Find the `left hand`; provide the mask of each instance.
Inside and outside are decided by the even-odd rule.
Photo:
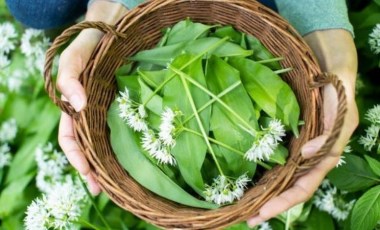
[[[358,112],[355,100],[355,84],[357,69],[357,58],[356,49],[351,34],[347,31],[340,29],[318,31],[308,34],[305,38],[306,41],[313,50],[320,64],[322,71],[336,74],[344,85],[347,98],[347,111],[343,127],[340,136],[328,155],[324,159],[305,175],[299,178],[292,187],[283,192],[278,196],[273,198],[263,205],[259,211],[259,215],[253,217],[247,221],[248,225],[252,227],[270,219],[298,204],[309,200],[317,189],[329,171],[336,166],[342,153],[358,123]],[[302,147],[301,151],[304,158],[310,158],[322,147],[329,135],[334,124],[337,110],[337,93],[331,84],[324,87],[323,97],[324,99],[324,129],[323,134],[309,141]]]

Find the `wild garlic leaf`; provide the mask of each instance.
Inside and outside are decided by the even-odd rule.
[[[184,131],[176,138],[176,144],[172,150],[172,153],[177,161],[177,164],[184,179],[199,195],[203,196],[204,186],[204,182],[202,177],[201,170],[207,151],[207,146],[204,139],[201,137],[185,131]],[[180,76],[176,75],[164,88],[164,94],[163,99],[164,107],[168,107],[180,110],[183,114],[183,118],[191,116],[193,112],[189,99],[189,95],[187,95]],[[202,59],[198,59],[183,69],[181,68],[195,58],[193,55],[184,54],[179,56],[173,61],[172,66],[177,69],[182,69],[182,72],[196,81],[201,85],[206,86],[202,65]],[[190,89],[192,97],[195,103],[197,108],[199,108],[210,100],[208,95],[197,87],[186,81]],[[212,109],[208,108],[199,113],[204,129],[208,134],[209,128],[209,122]],[[182,126],[201,134],[201,130],[195,118],[194,117]]]
[[[260,40],[255,37],[250,35],[246,35],[246,40],[248,45],[248,49],[253,50],[253,54],[252,56],[253,60],[258,61],[266,60],[275,58],[275,57],[260,41]],[[272,62],[264,64],[273,70],[278,70],[282,68],[279,62]]]
[[[149,50],[142,51],[138,53],[134,56],[129,59],[133,61],[147,62],[165,67],[172,62],[173,58],[177,57],[183,53],[187,53],[195,55],[202,53],[210,47],[222,40],[214,37],[208,37],[206,38],[202,38],[192,41],[179,43],[172,45],[161,47],[156,48]],[[230,42],[225,42],[215,49],[210,51],[208,55],[214,55],[220,57],[232,57],[236,56],[240,57],[244,57],[252,55],[252,51],[244,49],[238,45]]]
[[[287,83],[283,81],[280,77],[267,67],[254,61],[244,58],[230,58],[229,63],[238,70],[240,71],[242,81],[247,91],[251,97],[270,117],[279,119],[287,126],[291,128],[296,137],[298,135],[298,122],[300,113],[300,109],[297,100],[293,91]]]
[[[174,182],[160,170],[158,166],[154,164],[146,158],[142,152],[143,151],[140,145],[139,135],[131,130],[118,115],[118,107],[116,103],[113,103],[108,113],[108,117],[107,121],[110,128],[111,144],[118,160],[131,176],[139,183],[146,188],[160,196],[179,203],[182,204],[200,208],[213,209],[218,207],[205,201],[198,200]]]
[[[242,84],[237,86],[237,87],[220,98],[232,111],[228,111],[219,102],[214,102],[212,109],[212,114],[210,122],[211,129],[215,139],[233,148],[242,152],[246,151],[251,147],[253,140],[253,136],[246,131],[250,128],[254,130],[258,130],[258,124],[255,115],[255,111],[250,98]],[[238,71],[220,58],[213,56],[208,60],[208,70],[206,74],[206,78],[209,90],[216,95],[218,95],[230,86],[240,82],[240,76]],[[228,165],[228,167],[234,174],[230,176],[238,177],[247,172],[249,177],[252,177],[256,168],[256,163],[245,160],[244,156],[220,146],[218,149],[225,159]],[[245,123],[242,123],[236,116],[240,117]]]
[[[216,27],[215,26],[211,26],[200,23],[195,23],[188,19],[189,20],[185,20],[181,21],[172,27],[168,34],[168,37],[165,46],[183,42],[187,42],[195,40],[205,36],[209,31],[212,27]]]

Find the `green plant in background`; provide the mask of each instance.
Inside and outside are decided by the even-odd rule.
[[[26,213],[29,207],[31,213],[50,199],[56,203],[60,202],[59,198],[50,198],[44,184],[57,175],[42,176],[40,163],[36,160],[36,151],[51,142],[53,151],[47,151],[46,163],[53,158],[60,159],[59,150],[55,151],[59,111],[50,101],[42,90],[43,82],[41,74],[43,59],[37,52],[28,52],[27,45],[22,46],[23,42],[34,44],[41,44],[41,50],[46,49],[48,42],[41,31],[28,32],[11,17],[6,9],[4,1],[0,1],[0,23],[1,27],[0,52],[0,148],[0,172],[0,230],[24,229],[24,220],[28,221]],[[355,28],[355,40],[359,56],[359,80],[361,85],[357,91],[357,100],[361,117],[360,125],[353,137],[342,164],[328,175],[329,185],[324,184],[310,201],[297,206],[257,228],[262,230],[271,229],[353,229],[380,229],[380,174],[378,125],[375,121],[379,108],[380,100],[379,60],[380,56],[378,52],[379,42],[380,0],[349,0],[350,20]],[[111,229],[157,229],[112,204],[104,194],[94,199],[88,197],[86,202],[75,215],[62,217],[63,213],[53,213],[59,218],[49,219],[49,223],[64,224],[82,229],[107,228],[97,213],[98,209]],[[76,187],[79,178],[68,164],[64,163],[62,169],[63,175],[72,175],[73,187],[67,190],[78,188],[83,192],[83,187]],[[228,229],[242,230],[250,229],[243,223]],[[266,53],[255,52],[255,41],[251,41],[253,52],[264,58]],[[229,29],[219,31],[219,37],[223,38]],[[44,209],[47,213],[52,206],[45,205]],[[41,211],[41,222],[45,219]],[[77,217],[76,221],[71,221],[73,216]],[[276,66],[269,66],[274,69],[280,69]],[[58,221],[71,219],[64,223]],[[237,41],[242,38],[231,38]],[[160,124],[160,116],[156,121]]]

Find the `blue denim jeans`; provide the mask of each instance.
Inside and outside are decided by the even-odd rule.
[[[23,24],[28,27],[40,29],[50,29],[59,27],[64,26],[75,21],[78,17],[84,14],[86,10],[88,0],[6,0],[7,5],[10,11],[15,18]],[[274,0],[261,0],[259,1],[271,8],[276,10]]]

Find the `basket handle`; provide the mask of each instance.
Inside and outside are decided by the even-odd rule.
[[[84,21],[73,26],[65,30],[61,35],[56,38],[51,46],[46,53],[44,73],[45,89],[53,102],[56,105],[64,112],[71,116],[77,113],[74,109],[68,102],[61,100],[57,94],[55,82],[53,81],[52,74],[52,69],[54,58],[57,53],[59,48],[67,43],[71,39],[73,35],[77,34],[83,30],[91,28],[99,30],[107,34],[111,34],[116,37],[126,38],[126,35],[116,31],[116,27],[102,22],[88,21]]]
[[[327,139],[325,143],[316,154],[316,158],[322,157],[331,150],[335,142],[339,137],[343,127],[344,123],[345,116],[347,112],[347,99],[344,87],[341,80],[339,80],[337,76],[333,74],[329,73],[322,73],[314,77],[314,83],[310,84],[312,88],[317,88],[322,87],[328,84],[332,84],[336,90],[338,98],[337,115],[331,133]]]

